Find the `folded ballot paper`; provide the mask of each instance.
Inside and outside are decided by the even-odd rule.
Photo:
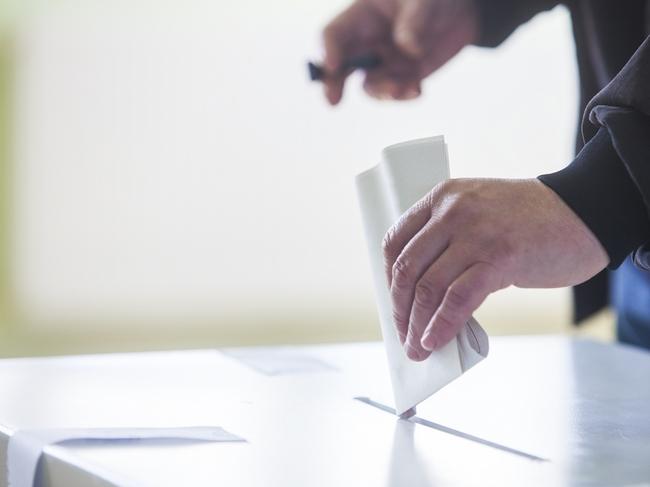
[[[488,339],[486,333],[473,318],[468,321],[456,338],[422,362],[415,362],[408,358],[400,342],[392,317],[391,302],[384,271],[382,241],[385,234],[404,212],[431,190],[438,183],[449,178],[449,170],[447,148],[443,135],[391,145],[383,150],[381,162],[376,166],[356,176],[356,184],[370,260],[383,339],[387,354],[397,414],[403,414],[461,375],[488,355]]]

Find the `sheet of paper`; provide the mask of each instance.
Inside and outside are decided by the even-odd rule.
[[[333,366],[315,357],[310,356],[303,353],[299,353],[289,348],[279,347],[248,347],[246,348],[237,348],[220,350],[221,352],[230,357],[237,360],[248,367],[263,375],[274,376],[296,374],[330,372],[338,370]]]
[[[39,460],[45,447],[50,445],[82,440],[111,442],[133,440],[182,440],[216,442],[241,442],[245,440],[219,427],[178,427],[174,428],[89,428],[20,430],[15,432],[9,440],[7,452],[8,487],[33,487]]]
[[[404,413],[459,376],[486,356],[488,351],[488,339],[484,331],[475,320],[471,319],[461,331],[457,338],[422,362],[415,362],[408,359],[401,345],[393,322],[390,295],[386,284],[381,243],[386,232],[399,217],[438,183],[449,177],[448,155],[444,137],[440,136],[400,143],[384,149],[380,164],[356,176],[356,184],[370,260],[383,338],[387,354],[397,414]]]

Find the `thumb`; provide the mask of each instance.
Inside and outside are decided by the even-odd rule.
[[[393,31],[393,40],[399,49],[409,55],[417,58],[423,55],[425,50],[422,41],[425,37],[424,31],[428,24],[427,20],[430,16],[426,5],[427,3],[420,0],[407,0],[401,3],[401,4],[395,20]]]

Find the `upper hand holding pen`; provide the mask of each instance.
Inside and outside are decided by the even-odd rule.
[[[350,72],[340,72],[346,60],[356,56],[372,54],[380,56],[382,65],[367,72],[364,87],[371,96],[383,99],[407,99],[417,97],[421,91],[421,81],[451,58],[465,46],[476,39],[478,28],[473,0],[358,0],[332,21],[323,32],[325,52],[324,67],[330,75],[324,80],[326,97],[333,106],[341,100],[345,81]]]
[[[490,293],[512,285],[520,287],[562,287],[581,283],[596,274],[608,264],[609,258],[598,240],[584,223],[553,191],[537,180],[503,180],[467,179],[463,180],[449,180],[440,184],[402,216],[388,232],[384,241],[385,265],[392,298],[394,320],[408,356],[414,360],[425,360],[432,350],[442,347],[455,337],[472,314]]]

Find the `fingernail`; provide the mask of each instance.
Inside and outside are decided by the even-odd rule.
[[[436,348],[437,344],[437,341],[434,335],[427,329],[424,334],[421,340],[421,345],[425,350],[432,351]]]
[[[427,340],[423,339],[421,344],[424,349],[428,351],[433,351],[436,349],[437,345],[437,341],[433,338],[431,338],[427,337]]]

